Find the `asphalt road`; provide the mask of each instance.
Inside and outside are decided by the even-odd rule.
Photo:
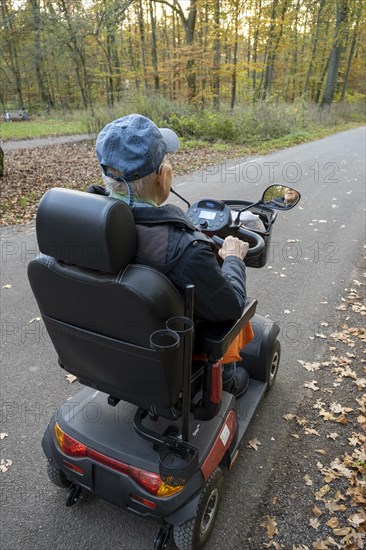
[[[258,199],[267,185],[274,182],[295,186],[302,195],[299,206],[288,213],[279,213],[273,232],[270,261],[262,270],[248,269],[248,293],[259,300],[258,312],[278,322],[281,327],[282,361],[276,384],[261,406],[240,449],[240,456],[233,471],[225,473],[225,492],[214,532],[207,547],[213,550],[251,548],[245,541],[258,527],[253,520],[277,465],[276,461],[289,436],[288,425],[282,418],[282,413],[295,412],[304,394],[303,384],[307,374],[296,360],[315,361],[322,357],[325,350],[324,341],[316,336],[325,320],[331,324],[336,304],[354,275],[364,242],[365,214],[365,128],[359,128],[310,143],[291,148],[263,157],[232,161],[178,178],[174,187],[190,201],[204,197]],[[9,434],[0,443],[3,458],[13,460],[7,472],[1,474],[1,549],[6,550],[86,549],[93,550],[135,549],[140,550],[150,549],[158,527],[109,504],[91,497],[82,498],[73,508],[65,508],[63,491],[50,484],[46,474],[46,463],[40,444],[43,432],[52,413],[61,403],[78,391],[78,383],[68,384],[64,373],[57,365],[56,355],[40,322],[32,321],[39,313],[26,278],[26,266],[36,252],[34,223],[3,230],[1,238],[2,344],[2,423],[0,431]],[[246,441],[256,436],[262,443],[259,453],[247,447]]]

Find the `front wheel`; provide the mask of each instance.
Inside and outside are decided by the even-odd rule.
[[[216,468],[205,484],[197,507],[195,516],[191,519],[180,525],[174,527],[174,541],[179,550],[198,550],[204,546],[212,532],[216,518],[219,506],[223,493],[223,489],[224,483],[223,474],[220,468]]]
[[[280,341],[276,340],[273,347],[271,356],[268,364],[267,371],[267,392],[271,389],[274,384],[277,374],[280,362],[281,352],[281,348]]]

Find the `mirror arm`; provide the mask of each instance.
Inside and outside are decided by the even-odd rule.
[[[191,204],[179,194],[171,187],[170,192],[171,192],[179,198],[185,203],[187,204],[188,208],[192,205]]]

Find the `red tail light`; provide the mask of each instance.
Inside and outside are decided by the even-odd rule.
[[[57,423],[55,423],[54,432],[59,445],[62,450],[65,454],[69,456],[80,457],[87,457],[87,447],[76,440],[61,430]]]
[[[70,457],[79,458],[87,457],[101,464],[132,478],[138,485],[151,494],[159,497],[170,496],[182,490],[185,486],[169,486],[163,482],[159,474],[131,466],[96,451],[79,442],[67,434],[55,422],[54,431],[56,439],[63,453]]]
[[[155,473],[142,470],[138,468],[130,466],[129,471],[129,476],[133,479],[142,487],[150,493],[156,495],[159,489],[163,482],[159,475]]]

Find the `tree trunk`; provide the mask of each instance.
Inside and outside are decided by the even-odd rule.
[[[150,21],[151,27],[151,52],[152,62],[154,74],[154,88],[156,92],[158,91],[160,86],[159,79],[158,65],[157,48],[156,24],[156,20],[154,14],[154,8],[152,0],[149,0]]]
[[[316,55],[317,47],[319,39],[320,28],[322,19],[322,12],[325,4],[325,0],[320,0],[317,18],[316,28],[315,35],[313,42],[313,46],[312,50],[311,57],[307,73],[304,89],[304,96],[307,92],[309,87],[310,79],[312,73],[314,60]]]
[[[362,6],[360,2],[356,11],[354,15],[355,25],[351,43],[350,51],[349,53],[345,78],[343,83],[341,97],[341,101],[344,101],[349,81],[350,73],[356,47],[359,30],[359,22],[361,18]]]
[[[190,0],[188,16],[186,17],[181,6],[177,0],[173,0],[172,3],[167,0],[155,0],[156,2],[166,4],[179,16],[185,32],[185,43],[189,51],[194,42],[197,11],[197,0]],[[196,98],[197,93],[196,84],[196,69],[195,60],[192,56],[187,60],[186,71],[186,75],[188,87],[188,99],[192,101]]]
[[[8,51],[9,59],[9,66],[14,77],[16,94],[18,98],[19,106],[23,106],[23,94],[21,77],[19,65],[17,46],[15,38],[16,34],[14,28],[11,16],[8,9],[7,0],[1,0],[1,8],[3,23],[3,27],[5,31],[5,46]]]
[[[49,92],[46,88],[42,72],[43,52],[41,45],[41,35],[40,37],[41,29],[41,24],[39,0],[30,0],[30,4],[31,8],[34,36],[34,54],[33,56],[37,83],[42,102],[44,104],[49,108],[54,106]]]
[[[354,55],[357,38],[357,28],[356,26],[353,36],[349,55],[348,59],[347,68],[341,94],[341,100],[342,102],[345,98],[346,93],[349,81],[350,73],[353,59]]]
[[[143,70],[145,89],[148,90],[147,69],[146,65],[145,46],[145,32],[143,15],[143,11],[142,4],[141,0],[138,0],[137,6],[136,6],[138,18],[138,22],[140,38],[141,54],[141,61]]]
[[[336,24],[333,44],[330,56],[327,78],[325,89],[321,103],[322,107],[329,105],[333,102],[334,96],[336,90],[338,77],[338,71],[343,50],[343,38],[342,36],[343,26],[347,18],[348,12],[348,0],[338,0],[337,5]]]
[[[265,72],[263,95],[264,98],[268,97],[271,93],[271,89],[274,73],[274,69],[275,61],[277,56],[277,52],[281,38],[283,34],[284,19],[287,9],[290,0],[284,0],[281,13],[281,19],[280,28],[275,41],[274,36],[275,22],[272,26],[271,39]],[[278,1],[279,0],[275,0],[273,4],[273,11],[272,13],[275,18],[275,11]]]
[[[213,106],[215,110],[219,110],[220,106],[220,56],[221,52],[220,37],[220,0],[215,0],[214,9],[214,42],[213,47],[214,51],[213,66],[213,78],[212,82],[213,98]]]
[[[262,0],[259,0],[258,6],[258,10],[256,19],[257,21],[256,27],[254,32],[253,45],[253,63],[254,67],[252,73],[252,79],[253,97],[254,101],[256,97],[257,79],[257,72],[256,67],[258,52],[259,29],[259,19],[261,11],[262,5]]]
[[[231,98],[230,107],[232,111],[235,105],[236,99],[237,74],[237,61],[238,45],[239,23],[239,2],[235,2],[235,7],[234,32],[235,39],[234,37],[233,65],[232,75],[231,90]]]
[[[60,4],[66,20],[70,38],[69,48],[73,51],[73,56],[75,63],[75,69],[84,107],[86,109],[90,108],[93,113],[93,106],[91,96],[91,90],[89,78],[87,70],[85,55],[81,44],[80,46],[79,41],[75,27],[72,21],[70,13],[65,0],[61,0]]]

